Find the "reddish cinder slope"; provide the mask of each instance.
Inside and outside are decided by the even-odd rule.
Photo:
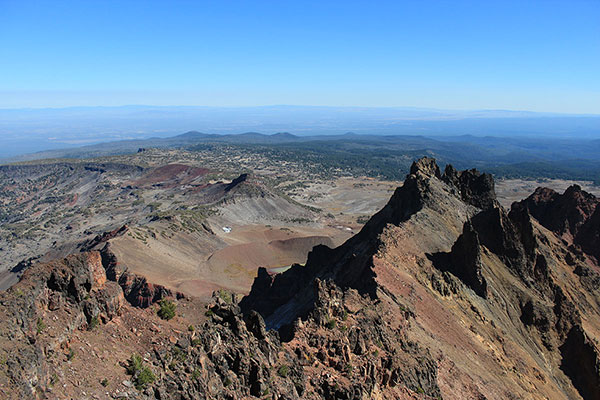
[[[201,168],[180,164],[169,164],[153,170],[134,182],[135,185],[140,186],[146,186],[159,185],[164,188],[171,188],[191,183],[210,172],[210,170],[205,168]]]

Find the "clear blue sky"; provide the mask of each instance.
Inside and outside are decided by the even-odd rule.
[[[190,1],[52,1],[0,0],[0,107],[55,107],[85,105],[151,104],[156,105],[256,105],[281,104],[383,106],[410,106],[459,109],[497,108],[580,113],[600,113],[600,0],[586,1],[398,1]]]

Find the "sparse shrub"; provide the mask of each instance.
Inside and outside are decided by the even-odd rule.
[[[231,379],[229,377],[225,378],[225,379],[223,383],[224,386],[227,387],[231,385],[232,383]]]
[[[286,365],[281,365],[278,370],[278,374],[282,377],[287,377],[289,373],[289,367]]]
[[[186,359],[187,358],[187,354],[184,350],[177,346],[175,346],[172,348],[172,352],[171,354],[174,360],[178,361],[182,361]]]
[[[68,353],[67,356],[67,360],[71,361],[74,357],[75,355],[75,351],[71,348],[70,348]]]
[[[134,375],[142,369],[143,365],[143,361],[140,355],[136,354],[132,354],[132,355],[128,362],[127,372],[128,374],[133,376]]]
[[[368,222],[370,218],[369,216],[359,216],[358,218],[357,216],[356,222],[359,224],[364,224]]]
[[[92,330],[96,328],[99,324],[99,320],[97,316],[93,316],[95,317],[92,317],[88,326],[88,330]]]
[[[345,366],[345,372],[349,375],[351,375],[353,371],[353,366],[349,363],[348,362]]]
[[[148,384],[150,384],[154,382],[156,378],[152,371],[146,366],[143,366],[142,369],[134,380],[135,380],[134,384],[135,384],[136,389],[140,390],[140,391],[146,388]]]
[[[336,321],[333,319],[331,319],[326,323],[326,327],[329,329],[334,329],[337,325]]]
[[[43,332],[46,328],[46,326],[42,318],[38,318],[36,324],[36,330],[37,334],[39,334]]]
[[[107,387],[109,384],[109,382],[107,378],[103,378],[105,379],[101,379],[103,380],[100,382],[103,387]]]
[[[157,313],[160,318],[167,320],[169,320],[175,317],[176,307],[175,303],[167,299],[163,299],[159,301],[159,305],[160,307]]]
[[[194,332],[195,330],[194,326],[193,325],[189,325],[188,327],[188,331],[190,332]]]
[[[233,302],[233,298],[231,293],[223,289],[220,289],[218,292],[219,297],[223,300],[228,304],[230,304]]]
[[[154,382],[156,378],[153,373],[147,366],[143,365],[143,361],[141,356],[137,354],[133,354],[129,360],[127,369],[127,373],[133,376],[133,381],[136,389],[141,390],[145,389],[147,385]]]

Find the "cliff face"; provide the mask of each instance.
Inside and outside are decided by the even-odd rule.
[[[312,287],[313,280],[325,281],[342,292],[355,291],[381,307],[381,314],[402,316],[407,309],[413,317],[401,328],[402,336],[420,344],[436,355],[435,374],[440,395],[445,398],[600,398],[599,354],[597,340],[600,327],[598,300],[598,200],[576,187],[569,188],[563,195],[542,188],[507,212],[495,201],[493,177],[474,170],[458,171],[448,165],[442,175],[434,160],[425,158],[414,163],[404,185],[397,189],[387,205],[368,222],[360,233],[338,248],[314,248],[305,267],[297,265],[282,274],[272,276],[261,269],[251,292],[241,303],[243,311],[257,310],[264,318],[267,327],[279,330],[283,340],[293,343],[305,335],[303,321],[318,312],[320,306]]]
[[[36,393],[37,388],[46,386],[51,379],[51,372],[47,359],[61,352],[61,346],[68,342],[70,336],[75,330],[86,329],[91,325],[109,321],[120,314],[125,302],[121,288],[116,282],[107,281],[99,252],[89,252],[71,256],[46,264],[38,264],[26,270],[19,283],[7,291],[0,294],[0,352],[6,368],[0,378],[3,388],[9,388],[10,398],[24,397],[29,398]]]
[[[318,246],[310,253],[305,267],[296,265],[282,275],[269,276],[264,269],[260,269],[250,294],[241,301],[242,310],[254,309],[265,316],[268,327],[277,328],[290,323],[298,316],[305,314],[313,305],[313,295],[309,288],[312,281],[316,278],[333,281],[342,288],[352,288],[375,299],[379,288],[372,259],[391,244],[383,240],[389,228],[412,224],[416,219],[423,220],[423,225],[417,227],[423,235],[432,234],[438,237],[423,238],[424,243],[429,241],[434,246],[452,245],[457,240],[457,232],[476,209],[473,204],[492,206],[496,204],[493,183],[481,184],[489,181],[491,177],[473,170],[458,172],[451,167],[447,168],[446,173],[442,176],[435,161],[430,158],[423,158],[412,165],[410,173],[402,186],[397,189],[386,206],[371,218],[358,234],[336,249]],[[454,253],[454,258],[459,258],[457,249]]]
[[[535,219],[548,229],[561,236],[566,235],[573,237],[577,236],[580,229],[587,221],[593,213],[597,206],[599,201],[595,196],[584,191],[577,185],[572,185],[562,195],[551,189],[543,188],[539,188],[530,196],[526,199],[514,205],[514,207],[525,207]]]
[[[573,245],[575,249],[585,252],[589,256],[595,257],[596,261],[600,260],[600,200],[593,195],[584,191],[577,185],[572,185],[562,195],[548,188],[539,188],[530,196],[526,199],[512,205],[514,210],[526,210],[543,226],[565,240],[567,244]]]
[[[260,268],[249,295],[242,299],[225,292],[215,293],[212,303],[201,312],[194,302],[122,269],[106,240],[124,230],[107,233],[84,245],[81,254],[28,268],[19,283],[0,296],[0,355],[5,362],[0,377],[0,392],[10,397],[64,398],[85,396],[170,399],[195,398],[235,399],[254,398],[287,399],[600,399],[600,278],[598,260],[600,216],[597,199],[573,186],[562,195],[542,188],[507,212],[496,202],[492,177],[474,170],[458,171],[448,165],[442,174],[434,159],[424,158],[414,163],[404,183],[356,236],[337,248],[314,247],[305,266],[297,265],[275,276]],[[75,369],[53,361],[53,354],[80,336],[82,330],[86,339],[115,338],[112,342],[97,341],[95,353],[106,354],[106,363],[94,366],[114,374],[106,390],[97,379],[87,384],[55,386],[53,374]],[[124,374],[132,347],[140,353],[156,379],[137,390]],[[170,322],[157,320],[155,302],[169,296],[178,306],[177,316]],[[99,324],[98,331],[87,331],[92,324]]]
[[[103,244],[102,251],[89,250],[47,263],[34,264],[25,270],[19,282],[5,292],[0,292],[0,358],[2,365],[0,376],[0,393],[6,398],[68,398],[67,393],[50,394],[59,376],[64,376],[63,366],[57,366],[57,361],[66,353],[68,363],[75,352],[71,343],[80,332],[87,332],[109,323],[117,324],[123,313],[131,312],[133,306],[144,308],[168,296],[183,298],[161,286],[148,283],[146,279],[124,271],[119,271],[116,259],[105,242],[117,231],[102,235],[104,240],[95,241],[92,247]],[[110,366],[100,364],[92,366],[100,370],[111,370]],[[103,333],[96,330],[90,335],[98,335],[101,342]],[[123,350],[127,349],[127,344],[123,342]]]

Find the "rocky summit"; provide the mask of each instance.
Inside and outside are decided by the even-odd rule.
[[[126,226],[83,243],[67,258],[27,266],[19,282],[0,295],[0,394],[7,399],[253,399],[600,399],[600,200],[573,185],[563,194],[542,188],[506,210],[496,199],[493,176],[473,170],[458,171],[448,164],[442,174],[434,159],[424,157],[413,164],[403,185],[397,188],[384,208],[370,218],[360,232],[335,249],[320,244],[312,249],[305,265],[296,264],[276,275],[261,267],[248,295],[243,297],[223,290],[216,291],[210,303],[178,293],[127,270],[111,249],[110,240],[128,231]],[[241,185],[246,176],[229,184]]]

